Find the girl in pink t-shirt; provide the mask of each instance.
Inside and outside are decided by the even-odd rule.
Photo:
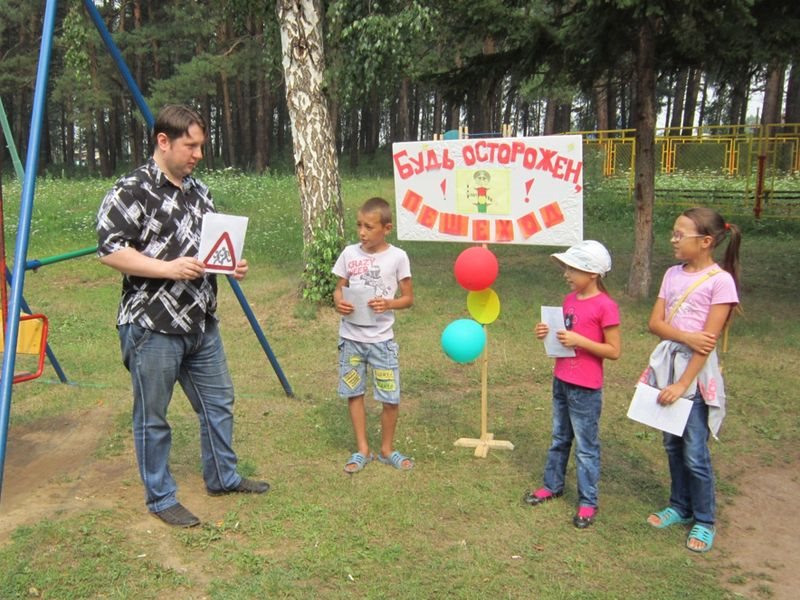
[[[738,301],[739,248],[742,235],[736,226],[728,223],[715,211],[707,208],[690,208],[676,219],[671,237],[674,255],[682,263],[667,269],[649,321],[649,330],[661,339],[642,377],[643,382],[660,389],[657,401],[665,407],[684,397],[692,401],[692,408],[682,437],[664,432],[664,446],[667,454],[671,478],[670,506],[648,516],[647,523],[656,528],[663,528],[676,524],[686,525],[693,523],[686,542],[687,549],[696,552],[705,552],[711,549],[715,534],[715,501],[714,478],[708,445],[709,434],[717,435],[725,409],[725,392],[715,348],[719,336]],[[712,251],[727,237],[728,241],[722,268],[715,262]]]
[[[578,489],[578,506],[573,522],[576,527],[582,529],[590,526],[594,521],[598,508],[598,487],[600,472],[599,420],[602,404],[603,359],[617,360],[621,351],[619,309],[607,293],[601,279],[611,269],[611,258],[605,247],[597,241],[586,240],[553,257],[564,269],[564,276],[571,289],[562,304],[566,329],[556,333],[561,344],[576,351],[574,357],[556,358],[553,382],[552,444],[548,452],[542,487],[524,495],[523,499],[526,504],[536,506],[563,494],[565,474],[573,439],[576,441],[576,466]],[[549,327],[544,323],[538,323],[535,330],[539,339],[545,338]]]

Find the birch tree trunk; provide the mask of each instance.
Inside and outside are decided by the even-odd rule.
[[[325,64],[321,16],[319,0],[277,0],[277,14],[281,30],[282,62],[286,86],[286,96],[292,132],[296,177],[298,181],[303,222],[303,237],[305,246],[314,240],[315,229],[326,212],[336,220],[339,233],[343,238],[343,208],[333,125],[330,118],[328,100],[323,90]]]
[[[628,281],[627,292],[631,297],[642,299],[648,296],[652,277],[651,272],[653,241],[653,227],[655,164],[656,81],[655,76],[655,34],[657,23],[652,19],[646,19],[640,27],[638,39],[636,74],[636,90],[635,179],[635,189],[634,193],[635,213],[634,249]]]

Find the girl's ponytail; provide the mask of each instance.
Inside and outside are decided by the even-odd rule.
[[[739,252],[741,241],[741,231],[736,224],[725,223],[725,229],[729,236],[728,244],[725,253],[723,263],[723,268],[731,274],[738,292],[739,286],[740,267],[739,256]]]

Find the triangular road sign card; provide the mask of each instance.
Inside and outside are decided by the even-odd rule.
[[[204,215],[199,246],[198,257],[205,264],[206,272],[230,274],[234,272],[241,259],[248,221],[247,217],[220,214],[216,213],[208,213]]]
[[[227,232],[223,233],[214,245],[209,253],[203,260],[207,268],[212,269],[217,269],[228,272],[234,272],[236,265],[236,258],[235,251],[230,236]]]

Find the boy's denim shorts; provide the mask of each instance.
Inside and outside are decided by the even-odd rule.
[[[373,380],[373,392],[375,399],[381,402],[391,404],[398,404],[400,399],[400,386],[398,352],[399,348],[398,344],[393,340],[371,343],[357,342],[349,339],[339,338],[339,367],[338,394],[345,399],[365,395],[366,385],[367,367],[371,367]]]

